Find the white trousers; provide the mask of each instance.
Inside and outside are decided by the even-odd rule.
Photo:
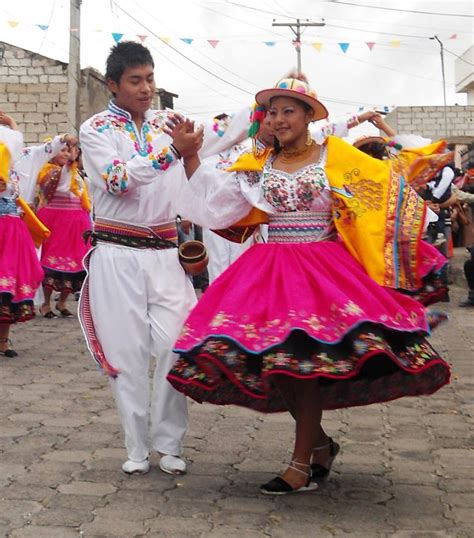
[[[250,246],[254,243],[253,237],[251,237],[241,244],[230,241],[222,237],[208,229],[203,228],[203,241],[208,252],[209,260],[208,266],[209,280],[209,285],[225,270]]]
[[[144,461],[149,455],[149,436],[152,449],[165,454],[180,455],[182,451],[182,443],[187,427],[187,408],[185,396],[174,389],[166,377],[178,356],[171,351],[187,315],[197,300],[192,284],[179,263],[176,249],[157,250],[147,249],[142,250],[101,243],[91,254],[89,272],[89,284],[91,311],[97,335],[109,363],[120,371],[119,376],[110,380],[125,435],[125,443],[130,461]],[[157,358],[151,389],[149,375],[149,364],[151,355]],[[147,425],[150,418],[150,433]]]

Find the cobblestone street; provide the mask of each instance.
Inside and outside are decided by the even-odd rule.
[[[329,480],[314,493],[271,498],[260,495],[257,486],[273,477],[289,458],[288,449],[292,444],[292,423],[286,414],[267,416],[237,408],[190,404],[190,429],[187,436],[185,455],[189,462],[189,474],[178,478],[163,474],[157,467],[157,456],[152,457],[152,471],[144,477],[128,477],[119,468],[126,458],[121,431],[107,379],[97,371],[85,347],[77,319],[42,319],[16,326],[11,335],[20,357],[0,360],[0,536],[15,538],[122,537],[219,537],[232,538],[275,537],[402,537],[474,537],[473,449],[473,386],[474,310],[456,307],[467,291],[457,284],[451,291],[452,303],[439,306],[450,312],[451,320],[436,331],[431,342],[453,365],[453,382],[431,397],[404,399],[388,404],[325,413],[324,427],[342,445]]]

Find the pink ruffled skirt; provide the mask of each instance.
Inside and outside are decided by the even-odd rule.
[[[30,319],[34,317],[33,298],[43,279],[44,275],[32,239],[24,222],[17,216],[6,215],[0,218],[0,323],[13,323]]]
[[[85,242],[83,234],[92,228],[90,216],[88,212],[80,208],[76,209],[62,209],[45,206],[38,211],[38,217],[51,232],[51,236],[42,244],[41,263],[45,272],[45,278],[44,285],[57,291],[79,291],[85,276],[85,270],[83,264],[83,259],[89,249],[89,245]]]
[[[450,368],[425,339],[429,331],[425,308],[417,301],[403,293],[382,287],[372,280],[341,243],[329,242],[257,244],[241,255],[206,291],[187,319],[175,348],[180,357],[168,377],[173,386],[197,401],[218,404],[235,404],[265,412],[286,411],[286,404],[274,381],[276,375],[285,375],[300,379],[319,378],[324,410],[377,403],[403,397],[433,393],[449,381]]]

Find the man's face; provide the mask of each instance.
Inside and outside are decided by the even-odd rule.
[[[108,87],[115,95],[116,104],[123,109],[128,111],[132,116],[142,116],[151,106],[156,87],[154,79],[154,71],[152,65],[146,64],[125,69],[118,84],[110,79],[108,82]]]

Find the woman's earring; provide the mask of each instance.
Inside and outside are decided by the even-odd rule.
[[[307,146],[311,146],[313,144],[313,140],[309,128],[307,130],[307,138],[305,144]]]

